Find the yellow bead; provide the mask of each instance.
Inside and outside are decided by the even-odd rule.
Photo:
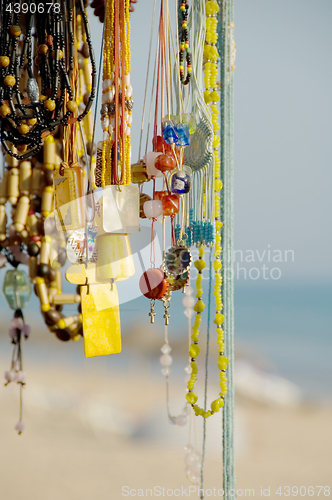
[[[12,75],[7,75],[4,79],[4,84],[9,87],[13,87],[14,86],[16,82],[16,78]]]
[[[215,271],[216,271],[221,269],[222,265],[220,261],[221,260],[215,260],[213,263],[213,267]]]
[[[57,324],[58,328],[61,329],[65,329],[66,327],[66,322],[63,318],[59,320]]]
[[[190,347],[189,354],[190,358],[195,358],[199,356],[200,352],[201,351],[199,346],[195,344],[192,344]]]
[[[43,312],[47,312],[50,308],[50,304],[42,304],[41,307],[41,311]]]
[[[47,99],[44,103],[44,108],[48,110],[49,111],[53,111],[55,109],[56,105],[54,101],[50,99]]]
[[[9,57],[5,56],[1,56],[0,59],[0,66],[3,67],[8,67],[10,63],[10,61]]]
[[[10,107],[6,105],[2,105],[0,108],[0,114],[3,118],[4,117],[11,113],[11,111]]]
[[[194,264],[196,268],[198,271],[202,271],[206,266],[206,262],[202,259],[197,259],[199,260],[196,260]]]
[[[215,317],[214,322],[215,324],[220,325],[225,321],[225,318],[223,314],[219,313],[217,313]]]
[[[219,401],[220,403],[220,398],[219,398],[215,400],[211,403],[211,410],[214,412],[219,412],[220,406]]]
[[[193,404],[196,403],[196,402],[198,398],[196,394],[192,392],[188,392],[186,396],[186,398],[189,403],[189,404]]]
[[[20,26],[14,25],[13,24],[10,28],[10,33],[14,36],[19,37],[21,34],[21,30]]]
[[[30,130],[28,125],[26,124],[22,124],[18,127],[18,131],[23,135],[27,134],[29,131]]]
[[[198,313],[204,312],[203,311],[205,307],[204,302],[203,304],[202,300],[198,300],[195,305],[194,307],[194,311]]]
[[[68,101],[67,103],[67,107],[68,111],[73,112],[77,109],[77,105],[75,101]]]
[[[224,357],[226,356],[221,355],[218,359],[218,366],[220,370],[226,370],[229,362],[228,358]]]
[[[37,122],[37,118],[32,118],[27,120],[27,124],[30,126],[34,126]]]

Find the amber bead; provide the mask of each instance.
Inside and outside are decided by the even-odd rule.
[[[53,186],[53,170],[49,169],[46,169],[44,172],[44,176],[45,184],[48,186]]]
[[[167,195],[162,198],[163,208],[163,215],[168,216],[174,215],[178,213],[179,211],[179,197],[174,194],[170,194],[172,195]]]
[[[165,150],[165,142],[163,137],[161,136],[154,136],[152,140],[153,150],[153,152],[159,152],[163,153]]]
[[[44,108],[48,110],[49,111],[53,111],[55,109],[56,105],[54,101],[50,99],[47,99],[44,103]]]
[[[9,57],[5,56],[1,56],[0,59],[0,66],[3,67],[8,67],[10,63],[10,61]]]
[[[89,51],[89,47],[87,42],[85,42],[82,47],[81,52],[84,58],[89,58],[90,53]]]
[[[34,62],[35,60],[35,64],[38,66],[40,66],[42,63],[42,58],[40,56],[36,56]]]
[[[21,30],[20,26],[14,25],[13,24],[10,28],[10,33],[14,36],[19,37],[21,34]]]
[[[61,59],[63,58],[63,51],[59,49],[58,50],[58,58]],[[54,51],[52,51],[52,58],[54,59],[56,56],[56,52]]]
[[[23,123],[24,124],[22,124],[18,127],[18,131],[23,135],[27,134],[29,131],[29,127],[28,125]]]
[[[166,190],[162,190],[164,191],[155,191],[154,198],[154,199],[162,201],[165,196],[168,195],[168,191]]]
[[[172,171],[176,166],[176,161],[173,157],[166,154],[160,154],[156,159],[154,165],[156,169],[162,172]]]
[[[47,45],[45,44],[41,44],[38,49],[39,53],[45,55],[48,53],[49,49]]]
[[[0,114],[2,117],[6,117],[7,115],[11,113],[11,111],[10,107],[6,105],[2,105],[0,108]]]
[[[164,297],[167,292],[169,286],[166,278],[165,277],[164,272],[157,268],[153,268],[147,270],[141,277],[139,283],[139,287],[142,294],[149,299],[160,299]]]
[[[77,109],[77,105],[75,101],[68,101],[67,103],[67,107],[68,111],[73,112]]]
[[[13,87],[14,86],[16,82],[16,78],[12,75],[7,75],[4,79],[4,84],[9,87]]]
[[[37,122],[37,118],[31,118],[27,120],[27,124],[30,126],[34,126]]]
[[[97,150],[96,144],[89,141],[86,146],[87,150],[87,154],[90,156],[95,155]]]
[[[83,97],[83,102],[85,106],[87,105],[90,97],[90,93],[85,93]]]
[[[20,144],[16,146],[16,148],[20,153],[24,153],[27,149],[27,145],[25,144]]]

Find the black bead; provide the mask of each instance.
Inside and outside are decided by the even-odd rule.
[[[35,242],[30,242],[28,245],[28,252],[29,256],[34,256],[34,257],[38,255],[40,250],[38,246]]]
[[[64,329],[60,330],[61,329],[57,329],[55,332],[56,337],[60,340],[65,342],[70,340],[71,336],[70,332],[68,330]]]
[[[50,266],[46,264],[39,264],[37,268],[37,274],[38,276],[43,278],[47,278],[49,274]]]

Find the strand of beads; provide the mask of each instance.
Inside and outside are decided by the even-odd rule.
[[[188,85],[190,81],[191,77],[191,58],[189,41],[188,24],[188,18],[189,6],[188,1],[183,1],[180,7],[180,10],[182,17],[181,33],[179,58],[180,76],[180,80],[183,85]],[[185,79],[184,75],[184,53],[186,52],[187,75]]]
[[[215,295],[216,311],[214,322],[217,327],[217,341],[219,349],[218,367],[220,371],[220,390],[219,397],[211,403],[211,409],[207,411],[200,407],[196,404],[198,397],[193,391],[195,383],[197,379],[198,369],[196,359],[200,353],[200,347],[198,346],[199,336],[199,332],[201,321],[201,314],[204,310],[205,306],[202,300],[203,291],[202,282],[203,277],[202,272],[207,265],[203,259],[204,255],[204,247],[199,248],[199,257],[194,264],[198,272],[197,276],[196,287],[197,292],[196,295],[197,301],[194,308],[196,315],[191,337],[193,342],[190,347],[189,354],[191,361],[192,373],[189,381],[187,385],[188,391],[186,398],[189,403],[193,408],[196,416],[200,415],[206,419],[218,411],[223,405],[223,400],[227,391],[226,381],[227,382],[225,372],[229,361],[224,355],[223,331],[221,326],[224,321],[224,317],[222,313],[221,286],[222,278],[220,273],[221,265],[219,261],[221,250],[221,245],[217,238],[215,253],[216,259],[213,265],[215,272],[215,277],[216,281],[214,295]]]

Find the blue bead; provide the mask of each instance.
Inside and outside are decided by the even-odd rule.
[[[190,132],[189,125],[185,123],[180,123],[176,125],[176,130],[178,138],[176,142],[174,143],[178,146],[188,146],[190,143]]]
[[[163,136],[166,143],[166,144],[170,145],[175,143],[176,144],[178,140],[178,136],[176,128],[176,126],[173,121],[168,120],[163,123]]]
[[[189,192],[191,187],[191,177],[188,173],[183,170],[179,170],[181,171],[174,172],[171,178],[171,189],[172,193],[180,195],[185,194]]]

